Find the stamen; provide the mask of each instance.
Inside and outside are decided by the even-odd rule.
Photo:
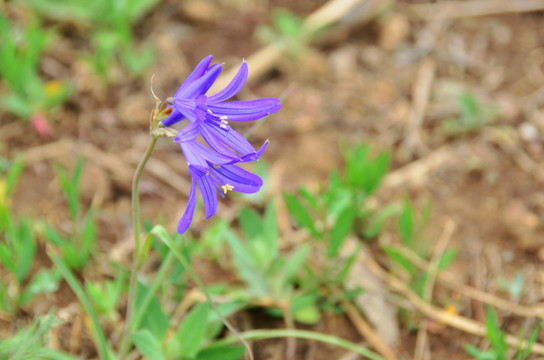
[[[212,164],[213,168],[218,169],[222,166],[218,165],[213,165]]]
[[[224,194],[227,194],[228,191],[232,191],[234,188],[235,187],[231,185],[227,183],[227,184],[221,186],[221,188]]]

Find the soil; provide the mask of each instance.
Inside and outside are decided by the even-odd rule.
[[[262,198],[269,199],[304,186],[314,189],[325,183],[331,170],[343,166],[342,151],[362,142],[376,149],[390,148],[394,165],[375,201],[380,204],[409,197],[419,210],[431,200],[432,214],[425,233],[431,244],[436,244],[449,221],[455,228],[447,245],[460,251],[450,271],[461,282],[508,299],[496,280],[523,274],[524,284],[520,304],[539,305],[544,297],[544,201],[542,161],[544,157],[544,16],[542,12],[506,12],[495,15],[425,20],[418,15],[416,6],[426,3],[437,6],[444,2],[398,1],[383,8],[371,20],[349,25],[295,55],[286,55],[263,77],[250,83],[238,97],[282,97],[283,108],[250,132],[253,145],[271,140],[263,159],[270,167],[270,185]],[[153,44],[157,60],[143,77],[136,79],[121,75],[109,86],[99,82],[76,58],[87,45],[82,28],[60,25],[62,39],[53,44],[43,60],[44,77],[72,79],[75,93],[67,103],[46,116],[54,131],[52,138],[43,138],[26,123],[6,113],[0,117],[0,158],[26,157],[27,166],[12,199],[15,213],[43,220],[60,229],[66,229],[68,216],[63,196],[55,176],[54,163],[73,168],[78,155],[87,159],[81,187],[84,206],[94,206],[98,209],[99,235],[97,257],[80,278],[93,279],[116,276],[110,261],[118,261],[129,267],[131,248],[130,189],[132,172],[147,144],[148,116],[154,102],[149,90],[149,79],[154,73],[153,90],[162,99],[175,92],[181,80],[202,57],[213,53],[215,61],[232,68],[264,46],[252,35],[259,26],[270,23],[270,10],[283,6],[303,18],[319,8],[326,1],[224,1],[220,0],[186,1],[165,0],[135,25],[139,42]],[[154,155],[157,171],[149,171],[142,180],[142,211],[144,219],[162,220],[172,231],[187,202],[189,179],[179,147],[162,138]],[[65,283],[55,294],[35,300],[12,319],[0,318],[0,338],[8,335],[35,315],[46,313],[51,307],[64,314],[64,324],[56,330],[60,348],[90,359],[97,356],[83,324],[86,320]],[[484,344],[482,339],[437,323],[429,332],[427,359],[467,359],[463,343]],[[490,121],[465,133],[448,133],[443,124],[461,115],[457,100],[463,92],[472,94],[481,107],[490,110]],[[457,314],[485,322],[485,306],[437,283],[432,302],[439,307],[454,305]],[[325,314],[322,321],[312,329],[345,338],[356,343],[365,341],[346,316]],[[296,359],[356,359],[335,348],[299,340]],[[238,314],[234,322],[244,328],[283,328],[283,323],[257,309]],[[255,345],[256,359],[284,359],[286,341],[271,339]],[[201,258],[195,270],[208,283],[234,278],[221,266]],[[413,359],[417,333],[402,327],[396,350],[399,359]],[[370,245],[373,256],[388,266],[378,244],[400,241],[393,227]],[[233,218],[245,201],[228,199],[220,203],[217,217]],[[500,310],[503,329],[515,334],[527,320]],[[197,215],[191,229],[196,236],[209,224]],[[42,238],[39,266],[50,266]],[[252,126],[236,123],[236,129],[243,132]],[[417,172],[405,170],[417,165]]]

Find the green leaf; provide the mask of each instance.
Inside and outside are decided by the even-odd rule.
[[[283,265],[282,271],[279,277],[280,282],[284,285],[290,283],[297,274],[304,264],[308,255],[310,252],[310,248],[309,244],[302,244],[295,252],[291,254],[284,266]]]
[[[22,219],[17,230],[17,239],[13,239],[16,250],[16,265],[15,274],[19,282],[22,283],[30,270],[36,254],[36,247],[33,229],[27,221],[23,220]]]
[[[355,187],[363,187],[365,181],[364,178],[366,176],[365,171],[368,163],[367,159],[369,154],[369,146],[357,146],[349,155],[347,159],[346,169],[347,179],[349,184]]]
[[[23,119],[29,119],[32,114],[32,107],[23,97],[16,94],[9,94],[7,95],[0,96],[0,107],[4,108],[7,111]]]
[[[361,189],[367,196],[376,190],[388,169],[390,162],[390,155],[388,151],[382,151],[374,160],[370,159],[370,146],[357,146],[348,157],[346,170],[348,183],[353,187]]]
[[[169,327],[169,320],[163,311],[160,303],[156,297],[153,297],[148,306],[148,308],[141,321],[140,328],[149,330],[154,337],[161,342],[164,338]],[[146,294],[149,290],[148,287],[138,281],[137,292],[136,290],[135,308],[138,308],[144,299]]]
[[[33,276],[30,282],[26,287],[19,301],[23,305],[32,299],[36,295],[42,293],[51,293],[55,292],[58,288],[61,277],[60,272],[55,269],[47,270],[41,269],[38,273]]]
[[[516,360],[524,360],[531,354],[531,350],[533,346],[538,338],[539,330],[538,326],[532,330],[528,340],[527,341],[526,345],[522,350],[521,341],[521,336],[520,339],[520,344],[518,347],[516,356]]]
[[[175,357],[183,356],[189,358],[193,358],[197,353],[205,337],[205,332],[208,320],[209,306],[208,302],[203,302],[194,307],[186,316],[177,332],[168,344],[168,354],[169,354]]]
[[[4,243],[0,243],[0,263],[10,272],[15,272],[15,268],[14,255],[13,255],[11,250],[8,246],[8,245]]]
[[[273,17],[273,21],[278,30],[284,35],[291,37],[295,37],[299,35],[301,29],[302,21],[295,14],[288,10],[284,9],[279,9],[274,12]]]
[[[403,209],[399,219],[399,223],[398,226],[400,235],[402,240],[404,244],[410,248],[412,248],[413,242],[413,232],[414,234],[413,225],[413,209],[411,205],[408,201],[405,201]]]
[[[486,320],[486,325],[487,335],[492,347],[495,352],[497,356],[496,360],[506,360],[506,354],[508,350],[508,346],[505,339],[506,334],[500,330],[500,327],[497,315],[493,308],[489,306],[487,309]]]
[[[412,262],[407,259],[399,250],[392,246],[383,245],[382,249],[390,260],[398,265],[412,275],[415,274],[416,269]]]
[[[299,191],[300,194],[314,210],[317,210],[318,206],[318,201],[315,195],[313,194],[307,189],[303,187],[304,188],[300,188]]]
[[[54,228],[53,228],[48,224],[46,222],[44,230],[44,234],[46,239],[47,240],[56,246],[60,247],[64,246],[62,245],[68,242],[68,241],[64,239],[61,235],[56,232]]]
[[[347,207],[340,215],[337,219],[331,231],[330,236],[330,243],[328,249],[328,256],[331,258],[337,256],[339,250],[345,238],[352,230],[356,212],[353,207]]]
[[[368,219],[368,222],[364,231],[364,237],[369,238],[373,238],[381,232],[385,226],[388,219],[393,216],[397,214],[400,210],[398,205],[394,204],[389,204],[380,209],[373,215]]]
[[[11,166],[6,179],[6,196],[10,196],[14,190],[15,186],[19,179],[25,166],[23,158],[20,157],[15,160]]]
[[[310,325],[314,325],[318,323],[321,318],[321,314],[317,305],[317,297],[312,294],[304,294],[306,295],[301,295],[294,298],[291,303],[291,311],[296,321],[305,324]]]
[[[260,217],[253,209],[243,208],[240,212],[239,218],[240,226],[244,235],[248,240],[252,240],[263,236],[263,223]]]
[[[140,330],[132,334],[132,339],[135,345],[138,349],[146,358],[155,360],[165,360],[160,344],[153,336],[150,331],[146,330]]]
[[[236,236],[236,235],[229,230],[226,229],[224,233],[226,239],[231,249],[232,255],[232,261],[239,277],[246,282],[251,290],[255,292],[256,295],[263,296],[268,295],[268,290],[264,280],[264,276],[258,263],[257,265],[255,258],[252,255]]]
[[[469,344],[465,344],[463,347],[468,354],[476,359],[481,360],[496,360],[496,358],[495,353],[491,351],[485,352],[481,351],[477,348]]]
[[[197,355],[195,360],[241,360],[245,352],[245,347],[241,346],[226,346],[213,346],[206,348],[202,349]]]
[[[438,262],[438,268],[439,270],[443,270],[450,266],[453,261],[454,261],[456,257],[458,252],[457,249],[448,249],[443,253]]]
[[[287,206],[290,213],[298,224],[300,226],[308,229],[313,236],[317,238],[321,238],[321,234],[318,232],[310,215],[306,209],[302,204],[295,196],[288,194],[284,194],[284,198]]]
[[[263,236],[266,243],[267,251],[272,255],[268,256],[272,259],[276,257],[278,253],[278,244],[279,232],[277,219],[276,214],[275,202],[271,201],[267,206],[266,209],[263,222]]]

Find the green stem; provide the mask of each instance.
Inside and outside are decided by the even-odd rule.
[[[85,310],[91,321],[91,325],[94,332],[94,337],[97,344],[98,355],[101,360],[109,360],[109,353],[107,345],[106,338],[93,307],[90,302],[83,289],[75,277],[60,258],[53,254],[48,254],[54,264],[77,297]]]
[[[127,307],[125,321],[125,327],[119,350],[119,359],[124,360],[129,350],[131,343],[131,323],[134,305],[138,273],[140,266],[140,250],[141,246],[140,235],[141,224],[139,202],[139,182],[145,166],[153,150],[157,140],[157,136],[151,135],[151,140],[145,152],[136,169],[132,184],[132,209],[133,227],[135,246],[129,283],[129,290],[127,302]]]
[[[268,330],[253,330],[237,334],[242,338],[248,340],[261,340],[275,338],[283,338],[287,337],[312,340],[318,341],[346,349],[371,360],[384,360],[381,356],[371,351],[364,347],[334,336],[324,334],[305,330],[286,330],[282,329],[278,330]],[[213,347],[233,344],[240,340],[235,336],[231,336],[214,342]]]

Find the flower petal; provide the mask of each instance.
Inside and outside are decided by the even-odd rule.
[[[215,64],[210,67],[206,73],[196,80],[190,84],[184,89],[175,96],[176,99],[193,99],[200,95],[204,94],[212,85],[220,73],[222,69],[221,65]]]
[[[197,119],[197,114],[199,110],[196,107],[196,103],[194,99],[175,99],[173,103],[174,108],[184,117],[182,118],[187,118],[191,122],[195,122]]]
[[[198,137],[199,133],[199,124],[195,122],[196,123],[190,123],[187,126],[177,133],[174,139],[175,142],[180,143],[184,142],[193,141]]]
[[[186,117],[174,107],[173,109],[172,107],[172,111],[169,116],[161,121],[162,125],[166,127],[168,127],[184,119]]]
[[[226,100],[238,93],[245,83],[247,79],[248,75],[248,69],[247,62],[243,61],[238,71],[231,81],[224,89],[208,98],[208,102],[218,102]]]
[[[270,141],[266,140],[261,147],[257,152],[252,153],[242,156],[240,162],[246,162],[255,161],[259,159],[260,157],[264,152]]]
[[[225,146],[235,151],[242,156],[252,153],[255,153],[255,149],[251,145],[246,139],[232,128],[224,129],[218,125],[209,121],[204,121],[201,125],[201,134],[208,144],[215,150],[221,153],[226,150]]]
[[[215,184],[211,178],[209,169],[199,166],[189,165],[189,171],[196,181],[200,190],[204,202],[205,210],[205,219],[212,217],[216,213],[218,200],[217,197],[217,192]]]
[[[231,121],[248,121],[255,120],[270,114],[276,112],[281,108],[281,104],[278,99],[272,98],[264,98],[247,101],[236,101],[208,104],[208,108],[217,116],[227,116],[226,120]]]
[[[191,183],[191,188],[186,207],[184,212],[181,218],[178,223],[177,230],[179,234],[183,234],[189,227],[192,221],[194,215],[196,200],[196,184],[194,178],[192,178]]]
[[[222,183],[223,185],[228,184],[232,185],[234,191],[245,193],[254,193],[259,191],[263,183],[260,177],[235,165],[224,165],[217,168],[212,168],[210,169],[214,174]]]
[[[213,57],[212,55],[209,55],[202,60],[200,62],[177,90],[174,97],[178,97],[181,92],[190,84],[195,81],[199,78],[208,70],[209,66],[210,63]]]
[[[197,141],[180,142],[179,144],[186,160],[189,165],[196,165],[204,167],[209,165],[200,153],[199,148],[196,147]]]
[[[240,161],[240,158],[227,149],[224,153],[220,152],[214,151],[206,146],[195,141],[192,145],[192,148],[197,152],[200,157],[205,160],[205,166],[214,165],[218,165],[231,164]]]

